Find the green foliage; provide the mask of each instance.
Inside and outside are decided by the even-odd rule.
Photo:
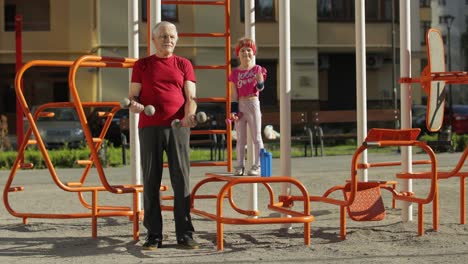
[[[436,141],[437,139],[437,134],[424,134],[420,136],[419,140],[422,141]]]
[[[464,134],[465,135],[459,135],[455,134],[452,139],[453,141],[453,147],[454,151],[459,152],[463,152],[466,147],[468,143],[468,135]]]
[[[85,160],[90,158],[90,152],[88,148],[72,149],[50,150],[47,152],[55,168],[77,168],[82,167],[75,162],[78,160]],[[124,150],[120,147],[106,147],[104,151],[99,151],[98,155],[104,167],[117,167],[124,166],[124,158],[126,162],[125,165],[129,165],[131,161],[130,156],[130,151],[128,148]],[[351,155],[356,151],[357,147],[355,140],[349,140],[346,145],[326,146],[324,148],[325,156],[346,155]],[[26,151],[24,159],[25,163],[33,163],[35,169],[44,169],[46,166],[42,155],[40,151],[36,149]],[[4,151],[0,153],[0,170],[10,170],[14,163],[18,153],[14,151]],[[190,153],[190,159],[193,161],[206,161],[210,160],[210,150],[202,148],[193,148]],[[464,150],[468,143],[468,135],[453,135],[453,146],[455,151],[459,152]],[[286,155],[293,157],[304,157],[304,144],[291,145],[291,152]],[[272,154],[274,158],[280,158],[284,153],[281,152],[279,143],[272,143],[265,146]],[[398,148],[390,148],[369,148],[369,153],[385,153],[396,151]],[[437,134],[431,135],[422,135],[419,140],[424,141],[437,141]],[[236,152],[233,148],[232,159],[236,160]],[[167,157],[164,155],[164,161],[167,161]],[[310,151],[308,148],[308,154],[310,157]],[[320,155],[320,150],[317,151]],[[315,148],[313,152],[315,155]]]
[[[452,137],[452,147],[455,152],[462,152],[467,147],[468,141],[468,134],[459,135],[457,134],[453,134]],[[432,134],[426,134],[422,136],[421,136],[419,140],[427,142],[433,141],[437,141],[438,140],[438,136],[437,132]]]
[[[3,151],[1,152],[0,153],[0,169],[10,169],[13,165],[14,162],[16,158],[17,153],[13,151]]]

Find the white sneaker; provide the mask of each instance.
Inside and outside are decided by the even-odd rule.
[[[256,165],[253,165],[249,171],[248,170],[248,175],[253,176],[259,176],[260,174],[260,166]]]
[[[234,168],[234,176],[243,176],[244,174],[244,167],[238,167]]]

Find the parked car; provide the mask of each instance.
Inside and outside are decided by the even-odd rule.
[[[122,142],[122,133],[126,138],[128,144],[129,140],[129,132],[128,127],[121,127],[122,121],[124,122],[129,120],[129,109],[120,109],[115,113],[105,137],[108,141],[116,147],[121,146]],[[100,134],[105,123],[105,118],[99,117],[97,112],[105,112],[110,110],[110,108],[102,107],[96,107],[88,116],[88,123],[93,137],[98,137]]]
[[[458,134],[468,134],[468,105],[460,105],[456,104],[458,105],[453,105],[452,123],[452,132]],[[426,105],[413,105],[412,110],[412,127],[421,128],[421,132],[429,133],[426,127]],[[450,106],[446,102],[444,113],[443,127],[446,127],[450,125]]]
[[[50,117],[39,117],[36,123],[37,126],[42,139],[47,149],[52,149],[64,147],[76,148],[83,145],[85,138],[82,126],[75,108],[48,108],[42,111],[45,112],[51,112],[55,114]],[[33,113],[36,111],[37,107],[32,108]],[[28,125],[26,121],[25,125],[25,129],[27,129]],[[30,138],[34,138],[33,134]]]
[[[468,105],[453,105],[452,123],[452,132],[458,134],[467,134],[468,132]],[[444,125],[450,125],[450,120],[449,116],[450,116],[449,106],[447,104],[446,107],[444,117]]]
[[[420,136],[421,135],[425,134],[423,133],[428,133],[428,129],[426,127],[426,109],[427,109],[426,105],[412,105],[412,127],[415,128],[420,128],[421,130]]]

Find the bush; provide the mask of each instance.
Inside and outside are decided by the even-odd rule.
[[[90,150],[86,148],[80,149],[70,149],[53,150],[49,150],[48,154],[53,165],[57,168],[78,168],[83,166],[77,164],[76,160],[87,160],[90,156]],[[106,159],[101,161],[104,167],[108,165],[113,166],[122,166],[122,152],[121,148],[107,147],[104,158]],[[37,149],[32,149],[25,152],[24,161],[26,163],[32,163],[36,169],[42,169],[46,168],[46,164],[41,152]],[[0,169],[11,169],[17,157],[17,152],[13,151],[6,151],[4,152],[0,152]],[[128,157],[130,154],[127,150]]]
[[[452,147],[455,152],[463,152],[466,147],[467,147],[468,141],[468,134],[459,135],[457,134],[453,134],[452,137]],[[437,132],[432,134],[426,134],[421,136],[419,140],[424,141],[438,141],[438,136]]]
[[[468,134],[460,135],[455,134],[453,137],[453,147],[454,151],[459,152],[463,152],[466,147],[468,143]]]

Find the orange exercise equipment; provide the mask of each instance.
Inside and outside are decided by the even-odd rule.
[[[321,202],[338,205],[340,208],[340,239],[346,239],[346,210],[350,218],[356,221],[376,221],[383,220],[386,214],[380,191],[380,189],[388,190],[392,195],[393,200],[398,200],[418,204],[418,235],[423,236],[424,209],[423,204],[433,203],[433,229],[438,230],[438,186],[437,181],[438,177],[436,157],[432,149],[423,142],[417,140],[420,129],[395,130],[393,129],[381,129],[373,128],[369,132],[364,142],[355,152],[352,158],[351,171],[351,177],[347,184],[343,185],[334,186],[329,189],[321,196],[309,196],[311,202]],[[428,190],[426,196],[418,196],[412,192],[398,191],[397,186],[395,181],[375,181],[363,182],[358,180],[358,171],[379,167],[400,166],[401,162],[390,162],[360,163],[359,161],[362,154],[366,149],[376,147],[392,147],[395,146],[415,146],[420,148],[428,155],[429,159],[427,160],[414,161],[413,164],[430,166],[430,171],[426,172],[416,172],[400,173],[396,174],[396,178],[415,179],[425,175],[429,180]],[[344,195],[343,199],[330,198],[329,195],[338,190],[343,191]],[[294,201],[303,200],[303,197],[294,196],[289,198]],[[393,208],[395,204],[393,201]]]
[[[162,0],[161,4],[182,5],[186,5],[195,7],[199,6],[218,7],[216,10],[221,9],[224,15],[224,24],[223,31],[219,32],[179,32],[178,34],[179,38],[204,38],[223,39],[224,43],[224,57],[221,64],[201,65],[193,65],[194,70],[213,70],[224,71],[225,81],[224,85],[226,93],[226,97],[213,97],[197,98],[197,102],[202,103],[225,103],[226,116],[228,116],[230,112],[230,87],[228,78],[231,70],[231,48],[230,17],[230,10],[231,0],[217,1],[218,0],[197,1]],[[226,146],[226,159],[218,161],[200,161],[192,162],[190,166],[195,166],[199,167],[204,166],[226,166],[228,171],[232,171],[232,127],[228,126],[224,129],[208,129],[192,130],[190,134],[197,135],[203,135],[208,134],[219,135],[218,146],[214,152],[219,151],[218,156],[221,157],[221,152]],[[147,33],[150,37],[150,28],[148,26]],[[149,5],[147,10],[150,10]]]
[[[224,250],[224,245],[223,234],[224,230],[223,225],[228,224],[246,225],[259,224],[304,223],[304,245],[310,245],[310,223],[314,221],[314,217],[310,213],[310,203],[308,199],[308,192],[301,182],[291,177],[285,176],[259,177],[251,177],[247,176],[237,177],[233,177],[231,173],[206,173],[206,178],[197,183],[192,190],[191,194],[192,212],[212,220],[216,221],[217,233],[217,250]],[[245,210],[238,207],[235,203],[232,196],[232,189],[235,185],[246,184],[251,184],[253,183],[261,183],[267,190],[269,194],[269,198],[268,209],[278,212],[285,215],[284,217],[261,217],[255,218],[241,217],[228,217],[224,215],[224,199],[228,199],[231,206],[234,210],[240,214],[250,216],[260,216],[260,211]],[[288,183],[296,186],[299,191],[302,195],[303,207],[303,211],[295,211],[291,209],[292,205],[289,199],[280,199],[275,203],[273,190],[270,185],[272,183]],[[216,199],[216,212],[212,213],[196,208],[197,201],[203,199]],[[198,194],[198,191],[204,186],[211,183],[222,183],[222,186],[217,194]]]
[[[445,102],[446,93],[445,86],[447,84],[468,84],[468,72],[455,71],[453,72],[446,72],[445,63],[445,56],[443,39],[439,30],[431,28],[428,31],[426,35],[426,40],[428,64],[424,69],[420,77],[413,78],[407,77],[400,78],[400,83],[420,83],[424,91],[428,96],[428,102],[426,116],[426,125],[429,131],[436,132],[440,130],[444,116]]]
[[[23,218],[23,223],[27,223],[28,218],[49,218],[56,219],[91,218],[92,232],[92,237],[97,238],[97,217],[122,216],[129,217],[133,222],[133,240],[139,240],[139,221],[141,217],[138,195],[143,189],[141,185],[125,184],[111,184],[107,179],[101,163],[98,157],[98,151],[101,147],[105,135],[115,113],[120,107],[119,102],[82,102],[76,88],[76,73],[79,67],[130,68],[136,60],[127,58],[116,58],[85,55],[74,61],[37,60],[26,63],[18,72],[15,81],[15,88],[18,100],[29,123],[29,127],[26,132],[24,141],[18,149],[18,154],[4,188],[3,198],[6,209],[12,216]],[[54,183],[64,191],[77,193],[81,204],[90,212],[82,213],[57,213],[21,212],[14,210],[9,201],[10,194],[26,190],[23,186],[11,186],[19,168],[32,168],[34,164],[23,164],[23,156],[29,145],[36,145],[40,151]],[[82,176],[78,181],[65,183],[60,178],[49,156],[36,124],[37,119],[41,116],[48,116],[47,108],[64,107],[75,108],[78,114],[90,153],[89,160],[78,160],[77,164],[85,166]],[[32,114],[23,93],[22,81],[24,74],[29,68],[38,66],[45,67],[69,67],[69,87],[73,102],[56,102],[43,104]],[[105,117],[105,123],[99,137],[93,138],[88,127],[87,119],[84,113],[84,107],[107,107],[111,109],[108,113],[102,113]],[[132,207],[125,206],[101,205],[98,202],[98,193],[104,191],[119,194],[133,194]],[[101,185],[90,185],[85,182],[92,166],[96,167]],[[86,202],[83,193],[91,193],[91,202]],[[167,186],[161,186],[161,190],[167,190]],[[35,139],[29,139],[33,133]]]
[[[446,95],[445,84],[468,84],[468,72],[458,71],[446,72],[445,63],[445,56],[443,39],[440,31],[436,29],[430,28],[426,35],[426,40],[428,64],[424,69],[420,77],[414,78],[404,77],[400,79],[400,83],[420,83],[424,91],[428,96],[428,104],[426,116],[426,125],[429,131],[436,132],[440,130],[444,118],[445,100]],[[460,224],[466,224],[466,201],[465,180],[468,176],[468,172],[463,171],[463,166],[466,161],[468,154],[468,146],[467,146],[453,169],[448,171],[438,171],[438,179],[445,179],[459,177],[460,181]],[[430,175],[420,175],[419,179],[429,179]]]

